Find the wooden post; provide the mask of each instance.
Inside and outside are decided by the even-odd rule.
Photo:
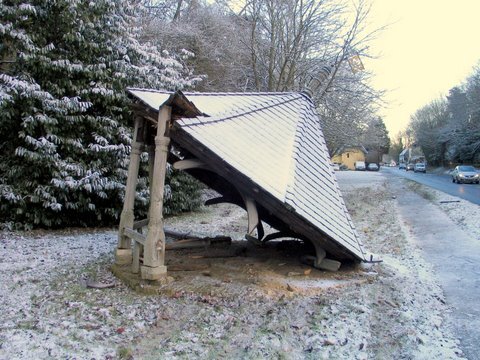
[[[116,264],[121,265],[131,264],[132,258],[131,240],[124,235],[124,228],[133,228],[134,218],[134,204],[140,161],[140,155],[142,150],[143,144],[140,140],[139,132],[143,125],[143,118],[137,117],[135,120],[135,125],[129,166],[124,203],[120,219],[117,248],[115,254]]]
[[[155,157],[153,165],[153,174],[150,186],[150,204],[148,216],[149,220],[146,240],[144,248],[143,266],[141,268],[141,275],[142,279],[153,280],[158,280],[165,276],[167,269],[164,264],[165,252],[165,235],[163,227],[163,208],[164,186],[166,171],[168,148],[171,139],[165,136],[167,127],[171,117],[171,107],[167,106],[162,106],[159,111],[157,130],[157,135],[155,138]]]
[[[140,272],[140,258],[143,248],[141,244],[136,241],[135,240],[133,245],[132,262],[132,273],[137,274]]]
[[[155,145],[150,145],[147,147],[148,155],[148,164],[149,180],[148,184],[149,188],[151,188],[153,180],[154,165],[155,157]]]

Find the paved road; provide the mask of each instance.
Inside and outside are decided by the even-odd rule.
[[[399,170],[398,168],[394,168],[382,167],[381,173],[382,172],[404,177],[415,181],[454,196],[456,196],[476,204],[480,205],[480,185],[474,184],[457,184],[452,182],[451,176],[447,175],[443,175],[416,173],[412,171]]]
[[[421,179],[417,182],[427,183],[426,179],[431,178],[430,183],[437,183],[441,186],[449,184],[460,186],[450,183],[449,177],[426,174],[415,174],[395,169],[390,169],[377,172],[354,173],[350,172],[337,172],[337,177],[341,186],[342,190],[349,190],[387,180],[391,185],[391,189],[396,196],[399,211],[402,223],[407,227],[409,236],[423,252],[425,259],[431,263],[435,270],[436,277],[444,292],[446,301],[452,308],[452,312],[447,315],[460,342],[460,347],[468,359],[480,359],[480,309],[479,304],[480,296],[480,240],[465,232],[456,224],[437,206],[413,191],[409,191],[402,177],[406,177],[414,180]],[[479,185],[473,185],[469,187],[478,191]]]
[[[410,230],[410,235],[422,250],[425,258],[433,265],[437,278],[444,292],[447,303],[453,307],[450,317],[452,321],[452,325],[460,341],[460,347],[468,359],[480,359],[480,309],[478,305],[480,298],[480,270],[478,264],[480,264],[480,241],[461,229],[442,211],[436,206],[416,193],[409,191],[403,191],[401,196],[397,196],[400,214],[404,223]],[[401,178],[387,175],[391,182],[400,186]]]

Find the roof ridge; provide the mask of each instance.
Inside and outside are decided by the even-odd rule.
[[[227,116],[215,116],[201,117],[207,119],[209,119],[205,121],[181,125],[187,127],[188,127],[206,124],[216,123],[230,120],[239,117],[251,114],[269,109],[276,106],[284,104],[304,98],[306,98],[300,93],[283,93],[281,94],[295,95],[299,95],[282,101],[278,101],[277,99],[267,101],[265,106],[261,106],[250,108],[247,112],[240,109],[238,111],[229,113]],[[188,99],[188,94],[185,94],[187,97]],[[196,117],[198,120],[200,117]],[[191,100],[193,103],[195,101]]]
[[[300,92],[293,91],[287,92],[263,92],[259,91],[253,92],[209,92],[191,91],[189,92],[181,90],[185,96],[194,96],[198,95],[203,96],[263,96],[261,95],[270,96],[277,96],[297,94],[303,94]],[[127,87],[127,91],[139,91],[156,93],[167,94],[173,94],[177,91],[162,90],[158,89],[140,88],[134,87]]]

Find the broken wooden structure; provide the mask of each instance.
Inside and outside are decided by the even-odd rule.
[[[166,244],[162,217],[164,184],[167,161],[177,169],[184,170],[219,193],[220,197],[209,200],[207,204],[226,202],[236,204],[244,208],[248,214],[247,239],[260,244],[276,238],[296,238],[312,243],[317,251],[312,264],[319,269],[338,270],[342,260],[368,261],[368,259],[343,201],[335,175],[330,165],[329,156],[314,105],[306,93],[196,93],[168,92],[143,89],[129,89],[129,94],[133,100],[135,123],[124,205],[120,221],[116,260],[119,265],[131,264],[133,273],[140,272],[142,279],[159,280],[166,274],[165,257]],[[135,192],[142,152],[149,152],[150,204],[148,219],[134,221],[134,206]],[[263,221],[275,228],[279,232],[264,236]],[[145,234],[141,229],[146,227]]]

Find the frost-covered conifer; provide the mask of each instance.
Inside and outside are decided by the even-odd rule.
[[[135,25],[143,9],[138,1],[110,0],[85,1],[81,0],[13,0],[0,2],[0,160],[0,222],[20,223],[29,226],[55,226],[109,223],[116,218],[121,209],[131,138],[132,118],[128,111],[125,87],[130,86],[143,86],[167,89],[181,89],[192,85],[196,80],[185,71],[178,58],[160,52],[154,47],[139,42],[139,31]]]

